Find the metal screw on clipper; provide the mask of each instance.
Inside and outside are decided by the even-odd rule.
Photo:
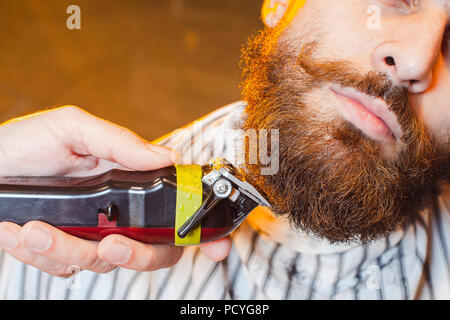
[[[226,198],[231,194],[232,190],[232,186],[230,182],[228,180],[224,179],[219,179],[214,183],[213,188],[215,195],[220,198]]]
[[[212,190],[205,200],[195,213],[177,230],[177,233],[180,238],[184,238],[214,207],[222,200],[230,196],[233,190],[233,187],[230,181],[224,178],[219,178],[214,184]]]

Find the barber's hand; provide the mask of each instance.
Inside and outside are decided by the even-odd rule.
[[[9,121],[0,126],[0,176],[51,176],[55,175],[84,176],[98,174],[114,168],[129,169],[139,171],[151,170],[172,165],[177,156],[168,148],[152,145],[129,130],[93,116],[77,107],[68,106]],[[81,239],[67,234],[43,222],[33,221],[22,226],[7,222],[0,223],[0,247],[18,260],[36,267],[50,274],[64,277],[70,276],[74,267],[101,273],[109,272],[118,266],[141,271],[149,271],[172,266],[179,260],[183,252],[183,248],[166,245],[149,245],[135,241],[120,235],[111,235],[99,242]],[[229,237],[200,247],[203,253],[213,261],[220,261],[227,256],[231,246]]]

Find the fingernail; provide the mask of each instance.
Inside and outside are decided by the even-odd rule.
[[[111,263],[116,264],[123,264],[129,261],[129,260],[131,256],[132,252],[130,248],[124,244],[116,241],[106,250],[104,257],[104,259]]]
[[[0,232],[0,247],[10,250],[15,248],[18,245],[19,241],[18,237],[13,232],[6,229],[1,231]]]
[[[34,251],[41,252],[47,251],[50,247],[52,243],[52,239],[50,235],[42,229],[36,228],[34,229],[33,229],[29,232],[28,233],[25,238],[25,242],[28,247]]]

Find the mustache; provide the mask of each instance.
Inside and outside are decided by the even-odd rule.
[[[363,93],[375,98],[380,98],[384,100],[388,106],[389,110],[395,114],[403,131],[402,141],[406,144],[415,137],[417,132],[421,132],[424,128],[416,118],[409,100],[408,88],[404,86],[396,84],[384,73],[372,71],[365,74],[360,74],[355,68],[352,63],[344,60],[338,61],[329,61],[313,58],[313,53],[317,44],[313,42],[304,45],[295,59],[295,65],[302,69],[301,77],[307,76],[311,78],[309,82],[316,86],[326,82],[337,84],[343,87],[350,87]]]
[[[403,104],[408,104],[407,91],[407,87],[395,85],[387,75],[380,72],[371,71],[366,74],[360,74],[353,66],[351,62],[343,60],[327,61],[312,57],[316,44],[313,42],[304,45],[296,57],[296,63],[309,75],[320,82],[327,81],[336,83],[344,87],[352,87],[368,95],[378,98],[382,98],[389,102],[396,96],[401,97]]]

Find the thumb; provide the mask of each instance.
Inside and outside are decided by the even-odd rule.
[[[76,107],[71,110],[74,114],[70,117],[63,117],[70,120],[68,136],[69,144],[73,152],[79,155],[92,156],[117,163],[126,168],[139,171],[152,170],[172,165],[176,162],[178,155],[175,151],[165,147],[154,145],[140,137],[130,130],[94,116]]]
[[[217,262],[219,262],[225,259],[228,255],[230,251],[232,246],[230,237],[226,237],[209,243],[202,244],[201,243],[200,248],[203,254],[211,260]]]

